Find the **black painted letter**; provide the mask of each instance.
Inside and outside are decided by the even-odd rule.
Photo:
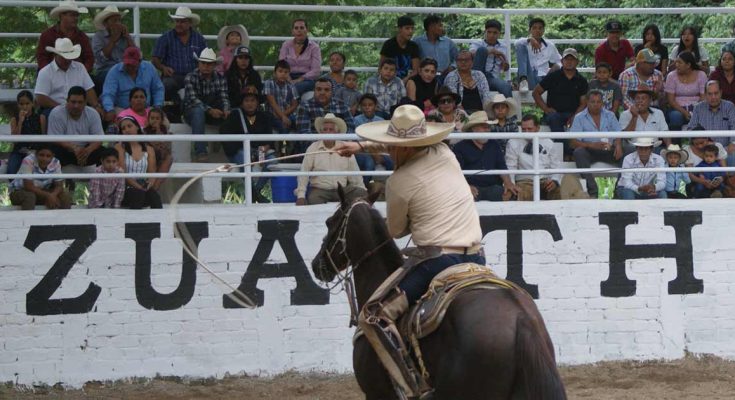
[[[292,305],[318,305],[329,304],[329,290],[320,288],[312,279],[296,245],[294,237],[299,228],[299,220],[265,220],[258,222],[258,230],[262,235],[255,252],[238,289],[252,299],[259,306],[264,305],[264,293],[256,287],[258,279],[271,278],[294,277],[296,281],[296,288],[291,291],[290,301]],[[280,243],[287,260],[286,264],[278,264],[266,263],[276,241]],[[240,308],[242,307],[230,299],[229,295],[223,295],[223,304],[225,308]]]
[[[549,232],[555,242],[563,239],[558,224],[554,215],[546,214],[534,215],[515,215],[481,216],[480,220],[483,237],[490,232],[498,230],[507,230],[507,279],[517,284],[524,289],[535,299],[539,298],[538,286],[525,282],[523,275],[523,249],[522,232],[525,230],[543,230]]]
[[[632,259],[655,258],[675,258],[677,266],[677,277],[668,283],[668,294],[690,294],[703,292],[703,281],[694,277],[693,268],[692,242],[691,231],[693,226],[702,223],[702,211],[678,211],[674,212],[664,212],[664,224],[673,227],[675,232],[675,244],[626,244],[625,226],[638,223],[638,214],[634,212],[599,212],[599,225],[608,225],[610,232],[609,259],[609,278],[601,283],[601,295],[608,297],[623,297],[636,295],[636,281],[628,279],[625,269],[625,261]]]
[[[26,294],[26,314],[31,315],[79,314],[89,312],[93,307],[101,291],[100,287],[94,283],[90,283],[84,293],[75,298],[50,299],[79,258],[96,239],[96,225],[53,225],[49,226],[30,226],[24,246],[34,252],[41,243],[49,241],[68,240],[73,239],[72,243],[60,256],[51,268],[36,286]]]
[[[148,309],[157,310],[172,310],[182,307],[190,301],[194,293],[196,281],[196,262],[182,249],[182,264],[181,277],[178,287],[173,291],[167,294],[163,294],[153,289],[151,281],[151,244],[153,239],[160,237],[160,225],[156,223],[131,223],[125,225],[125,237],[134,240],[136,244],[135,271],[135,277],[136,297],[140,305]],[[206,222],[187,222],[183,224],[190,234],[195,247],[192,251],[196,255],[198,246],[202,239],[208,237],[208,226]]]

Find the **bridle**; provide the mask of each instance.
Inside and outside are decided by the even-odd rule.
[[[351,204],[348,210],[344,212],[338,228],[336,237],[329,248],[324,250],[330,266],[338,278],[335,284],[329,287],[330,291],[340,285],[347,295],[350,308],[350,326],[357,326],[357,317],[359,313],[354,282],[354,272],[367,258],[373,255],[385,245],[393,240],[391,236],[376,246],[376,247],[362,255],[354,263],[350,258],[347,252],[346,234],[349,223],[349,219],[354,209],[359,205],[365,205],[372,209],[372,205],[368,202],[364,200],[357,200]],[[334,260],[332,254],[335,250],[339,250],[338,254],[341,254],[346,260],[344,268],[340,269]],[[337,249],[337,245],[341,245],[341,249]],[[320,262],[320,270],[324,266]],[[324,241],[329,244],[329,239]]]

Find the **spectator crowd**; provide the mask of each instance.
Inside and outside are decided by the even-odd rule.
[[[591,80],[579,72],[580,55],[574,47],[560,50],[545,34],[545,20],[533,17],[528,24],[528,35],[511,43],[518,69],[515,80],[507,80],[511,48],[499,40],[503,27],[499,20],[487,19],[482,35],[463,48],[447,36],[442,18],[433,14],[423,18],[423,33],[415,34],[416,23],[409,15],[397,18],[394,35],[380,47],[377,72],[360,83],[360,75],[348,67],[348,56],[336,50],[327,56],[328,72],[322,72],[323,56],[319,44],[310,38],[307,19],[293,19],[290,38],[284,42],[267,77],[255,70],[247,28],[239,24],[220,28],[215,51],[197,29],[201,17],[184,5],[169,14],[172,28],[159,36],[150,55],[141,53],[124,22],[128,12],[110,4],[92,18],[97,32],[90,38],[78,28],[79,19],[89,11],[70,0],[63,0],[48,14],[55,23],[41,34],[36,51],[38,74],[34,91],[20,91],[10,133],[58,135],[47,143],[15,143],[7,162],[7,173],[52,174],[69,165],[94,168],[97,173],[169,172],[173,162],[171,144],[146,141],[146,134],[168,134],[172,123],[187,123],[193,134],[203,134],[207,125],[215,125],[223,134],[304,133],[351,133],[362,124],[389,120],[397,106],[411,104],[423,110],[427,121],[453,123],[457,132],[539,132],[544,124],[552,132],[680,131],[734,130],[735,115],[735,41],[722,47],[721,54],[711,56],[699,42],[698,29],[689,25],[679,31],[680,42],[668,50],[655,23],[644,27],[639,45],[632,46],[620,21],[610,20],[604,26],[606,36],[594,52],[595,70]],[[533,152],[537,150],[542,169],[559,169],[565,161],[585,169],[600,161],[623,169],[615,181],[617,199],[731,197],[730,180],[726,173],[626,172],[628,168],[735,166],[735,137],[658,138],[586,138],[564,141],[540,140],[538,149],[525,139],[490,139],[449,142],[463,170],[533,170]],[[369,171],[393,169],[393,161],[386,155],[361,154],[344,159],[328,151],[338,142],[326,140],[314,142],[255,142],[249,155],[235,142],[222,142],[225,155],[234,165],[308,151],[301,164],[304,171]],[[94,179],[90,181],[89,207],[161,208],[161,179]],[[13,180],[10,201],[23,209],[70,207],[69,182],[39,178]],[[341,184],[352,197],[380,187],[380,177],[299,177],[295,204],[316,204],[335,200],[337,185]],[[465,177],[477,201],[533,200],[533,174],[482,175]],[[579,178],[552,173],[541,176],[542,199],[597,197],[601,194],[595,174],[582,174],[587,193],[582,193]],[[133,141],[105,145],[101,142],[64,142],[63,135],[103,135],[107,133],[141,136]],[[208,162],[211,153],[207,142],[193,144],[195,162]],[[523,114],[515,92],[532,97],[535,108]],[[259,178],[254,185],[253,198],[260,202],[269,201],[261,192],[268,180]]]

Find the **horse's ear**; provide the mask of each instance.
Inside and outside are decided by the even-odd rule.
[[[347,209],[349,205],[347,203],[346,198],[343,187],[342,187],[341,183],[338,183],[338,186],[337,190],[340,201],[341,208],[345,210]]]
[[[383,192],[383,188],[381,187],[380,189],[371,191],[368,195],[366,199],[369,204],[372,205],[378,200]]]

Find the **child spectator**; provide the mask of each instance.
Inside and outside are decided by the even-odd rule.
[[[115,144],[115,148],[118,153],[118,159],[123,161],[121,163],[126,173],[151,173],[156,172],[156,163],[155,152],[152,147],[144,142],[127,142]],[[122,203],[123,206],[133,209],[141,209],[146,206],[153,208],[162,208],[161,198],[154,188],[155,181],[150,181],[146,178],[126,178],[126,187]],[[118,121],[119,131],[125,135],[142,135],[142,130],[135,119],[131,117],[124,117]]]
[[[385,58],[380,63],[378,76],[374,76],[369,78],[365,85],[364,93],[372,93],[378,98],[377,110],[377,114],[385,119],[390,118],[390,111],[391,107],[397,104],[401,98],[406,97],[406,89],[401,79],[396,76],[396,60],[389,58]]]
[[[17,103],[18,111],[11,119],[11,134],[16,135],[22,135],[45,134],[46,130],[46,117],[36,112],[33,105],[33,94],[27,90],[23,90],[17,94]],[[34,147],[32,143],[15,142],[9,157],[7,171],[8,174],[15,174],[20,167],[23,160]]]
[[[295,125],[295,112],[298,106],[298,95],[294,84],[289,81],[290,68],[289,64],[284,60],[280,60],[275,65],[273,79],[266,80],[264,84],[264,93],[267,101],[266,108],[273,116],[273,123],[276,130],[280,133],[288,133],[290,128]]]
[[[373,94],[367,93],[362,95],[359,102],[360,108],[362,113],[356,116],[354,120],[356,127],[369,122],[382,121],[385,119],[377,115],[376,116],[377,97]]]
[[[490,101],[485,104],[485,111],[490,120],[498,120],[495,124],[490,125],[490,132],[506,133],[519,132],[518,116],[517,116],[519,109],[516,102],[511,98],[506,98],[503,94],[499,93],[492,97]],[[500,145],[502,151],[505,156],[506,145],[509,139],[496,139]]]
[[[692,183],[688,173],[684,172],[668,171],[666,174],[666,183],[665,190],[667,193],[668,198],[674,198],[678,199],[687,198],[686,193],[686,185]],[[682,167],[688,158],[688,152],[682,149],[676,144],[670,144],[666,149],[661,152],[661,156],[665,158],[669,167],[675,168]]]
[[[335,97],[336,98],[341,101],[350,109],[350,113],[354,116],[357,112],[357,106],[362,94],[357,88],[358,84],[358,78],[357,73],[353,70],[347,70],[344,75],[344,79],[342,85],[336,86]]]
[[[596,89],[603,93],[603,104],[604,108],[616,114],[622,102],[622,92],[618,83],[610,79],[611,78],[612,70],[610,64],[603,62],[596,64],[595,71],[595,77],[589,83],[589,90]]]
[[[229,68],[234,58],[233,54],[235,49],[242,45],[247,46],[249,45],[249,37],[246,28],[242,25],[232,25],[221,28],[218,34],[218,39],[219,55],[224,61],[216,67],[216,71],[224,75]]]
[[[36,205],[45,205],[47,209],[70,209],[72,199],[68,191],[64,188],[63,179],[43,179],[40,175],[37,179],[16,179],[11,182],[11,191],[10,196],[11,204],[21,206],[21,210],[33,210]],[[61,174],[61,164],[54,156],[53,146],[47,143],[37,143],[35,151],[24,158],[18,171],[19,174],[32,174],[36,175],[55,174]]]
[[[696,185],[694,191],[694,198],[721,198],[724,185],[725,172],[717,171],[712,172],[704,172],[694,173],[690,175],[692,180]],[[696,167],[717,168],[722,166],[717,159],[719,150],[715,145],[709,144],[703,148],[704,157],[703,161],[696,165]]]
[[[120,208],[125,191],[125,178],[94,178],[90,180],[89,189],[90,192],[88,204],[88,208]],[[101,165],[96,168],[96,173],[120,173],[124,170],[119,166],[118,153],[114,148],[106,148],[100,153]]]
[[[156,172],[162,173],[166,173],[170,171],[173,162],[172,153],[172,146],[171,142],[160,141],[162,142],[149,142],[155,151],[157,169]],[[168,129],[168,122],[162,109],[154,107],[150,109],[146,126],[144,129],[144,134],[163,135],[169,134]],[[154,181],[153,188],[158,191],[165,178],[159,178]]]

